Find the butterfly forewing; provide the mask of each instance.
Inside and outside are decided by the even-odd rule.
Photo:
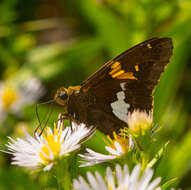
[[[81,85],[81,90],[82,94],[88,94],[94,97],[94,103],[87,108],[89,116],[88,115],[87,123],[94,124],[100,130],[106,133],[111,133],[113,129],[114,131],[126,124],[128,120],[128,113],[136,109],[142,110],[148,112],[152,111],[153,105],[153,99],[152,94],[154,89],[157,84],[161,74],[164,71],[165,67],[169,62],[172,52],[173,47],[171,38],[154,38],[139,44],[128,50],[111,60],[100,68],[99,70],[84,81]],[[89,115],[93,113],[93,116]]]
[[[118,56],[114,58],[101,67],[98,71],[93,74],[84,81],[81,83],[82,88],[91,88],[98,84],[102,81],[104,82],[107,79],[111,79],[111,75],[107,75],[111,69],[111,65],[117,63],[115,62],[119,62],[124,70],[127,71],[136,71],[136,67],[137,69],[139,68],[134,66],[138,64],[142,69],[143,67],[142,71],[147,72],[152,72],[152,67],[151,69],[152,63],[149,63],[155,61],[156,61],[158,66],[159,67],[163,69],[164,69],[164,65],[168,63],[170,58],[172,54],[172,40],[169,38],[153,38],[149,40],[148,40],[137,45],[129,49]],[[156,78],[160,78],[161,71],[159,71],[158,76],[155,72]],[[162,61],[164,61],[162,64],[158,63]],[[147,78],[149,79],[149,75]],[[138,73],[133,73],[136,74]],[[146,75],[145,78],[146,80]]]

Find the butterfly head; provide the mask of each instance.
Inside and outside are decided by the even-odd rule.
[[[61,89],[58,89],[54,98],[57,103],[63,106],[67,106],[69,97],[68,91],[69,90],[63,87],[59,88]]]

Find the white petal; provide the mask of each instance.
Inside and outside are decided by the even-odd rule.
[[[99,190],[107,190],[107,187],[101,175],[97,172],[95,173],[96,179],[98,182],[99,186]]]
[[[153,175],[153,170],[149,169],[147,169],[144,173],[142,177],[141,178],[139,185],[139,187],[143,190],[147,190],[147,187]]]
[[[116,167],[116,175],[118,183],[121,184],[123,181],[123,175],[122,171],[121,166],[117,164]]]
[[[91,190],[89,186],[84,179],[83,179],[80,175],[79,180],[74,180],[74,184],[72,185],[74,185],[74,189],[79,190]]]
[[[114,188],[115,190],[115,186],[114,175],[113,177],[112,172],[110,168],[108,167],[106,171],[107,182],[110,188],[111,186],[113,190]]]
[[[94,189],[99,189],[99,185],[94,175],[93,175],[89,172],[87,172],[87,178],[89,183],[93,190]]]
[[[49,164],[42,170],[47,171],[48,171],[52,168],[53,164],[52,162],[51,164]]]
[[[138,180],[140,172],[141,166],[140,165],[136,165],[138,166],[134,166],[136,167],[134,168],[130,177],[130,189],[133,190],[137,190],[138,182]]]
[[[161,180],[161,179],[160,177],[156,178],[154,181],[153,180],[147,188],[147,190],[154,190],[159,184]]]

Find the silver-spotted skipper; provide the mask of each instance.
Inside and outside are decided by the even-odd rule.
[[[84,123],[88,126],[93,125],[106,134],[110,134],[118,129],[127,125],[128,117],[128,113],[136,109],[142,111],[151,112],[153,108],[153,92],[157,84],[161,74],[164,70],[172,55],[173,46],[171,38],[152,38],[133,47],[103,65],[99,70],[89,77],[78,86],[71,86],[67,88],[61,87],[57,92],[54,99],[59,104],[63,106],[63,114],[64,118],[67,118],[78,123]]]

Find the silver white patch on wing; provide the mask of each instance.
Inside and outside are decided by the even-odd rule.
[[[117,96],[117,101],[114,102],[110,104],[112,109],[112,111],[116,117],[117,117],[121,120],[125,122],[129,121],[128,120],[128,108],[131,106],[124,101],[125,97],[125,93],[124,91],[126,90],[125,85],[126,83],[124,82],[122,83],[120,83],[120,88],[121,86],[122,91],[120,91],[116,94]]]
[[[126,89],[125,86],[126,82],[122,82],[124,83],[120,83],[120,86],[123,91],[127,90]]]

